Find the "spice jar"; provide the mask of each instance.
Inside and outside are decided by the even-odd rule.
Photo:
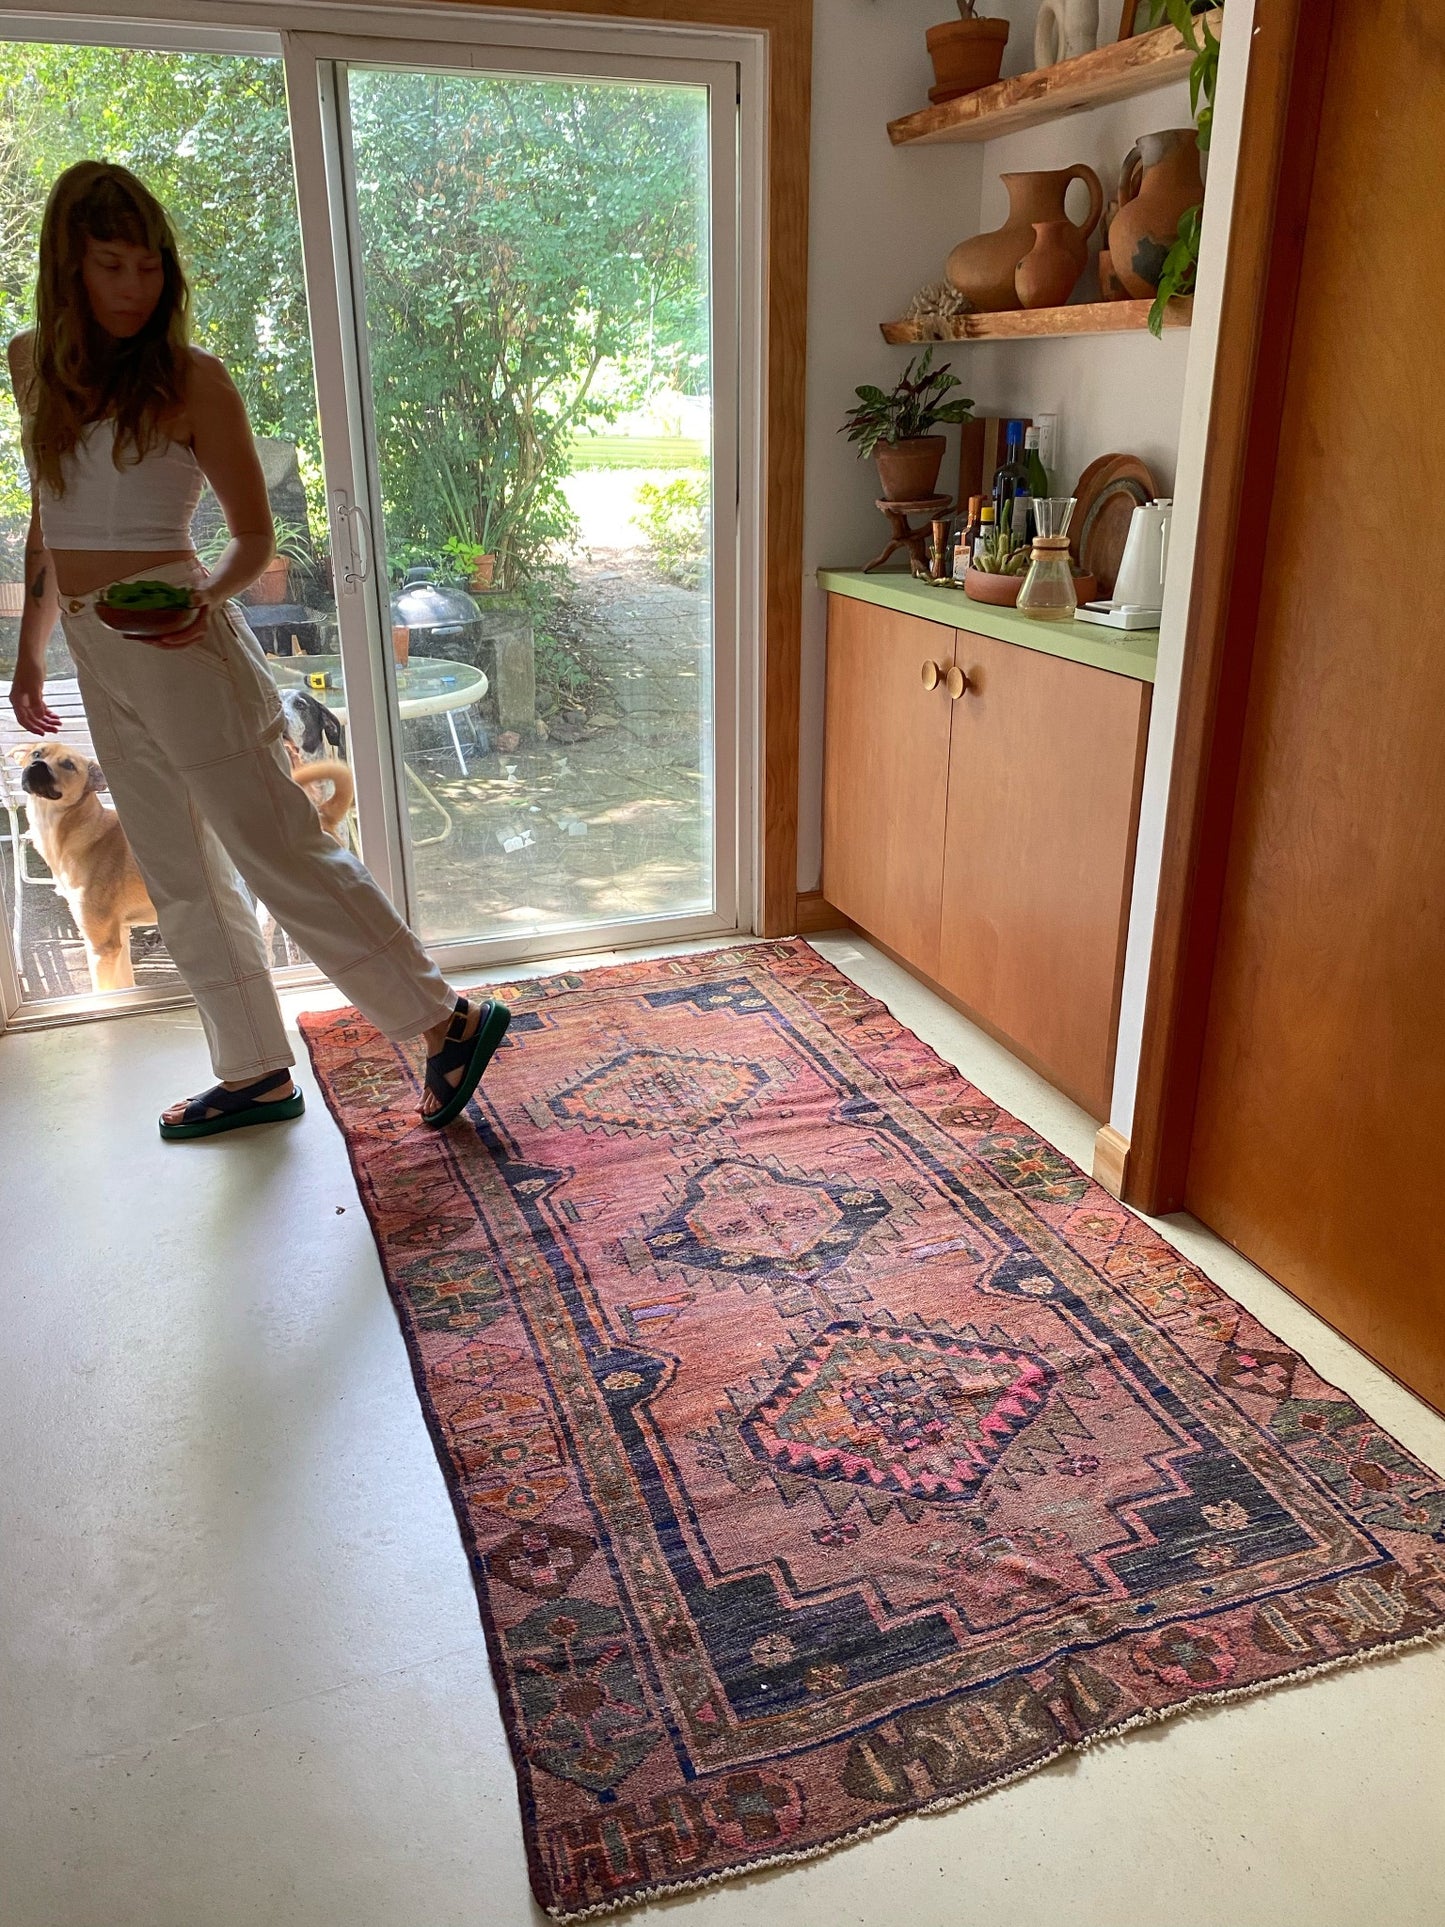
[[[1037,536],[1032,544],[1030,568],[1020,590],[1016,606],[1020,614],[1039,620],[1068,620],[1073,617],[1077,604],[1070,559],[1068,538],[1064,536]]]

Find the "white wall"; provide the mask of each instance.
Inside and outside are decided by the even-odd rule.
[[[1177,489],[1146,761],[1123,986],[1110,1125],[1126,1139],[1131,1136],[1184,652],[1185,631],[1192,585],[1199,498],[1205,462],[1225,264],[1233,204],[1248,57],[1256,0],[1230,0],[1227,30],[1223,36],[1210,155],[1210,195],[1202,239],[1190,357],[1184,391]]]
[[[886,122],[925,103],[932,76],[923,33],[949,11],[947,0],[815,0],[804,525],[798,887],[816,889],[820,876],[825,600],[813,581],[819,566],[859,567],[879,551],[889,532],[874,504],[878,490],[873,462],[861,462],[837,430],[860,382],[891,386],[906,363],[907,351],[882,342],[878,323],[901,315],[920,284],[941,279],[946,250],[976,217],[981,151],[973,147],[892,148]],[[962,376],[961,357],[949,356]]]
[[[998,174],[1087,161],[1112,193],[1122,156],[1140,132],[1189,123],[1187,87],[1179,85],[979,146],[891,147],[887,120],[924,105],[932,78],[923,33],[950,14],[950,0],[815,0],[804,526],[798,885],[806,891],[820,884],[825,601],[813,582],[818,566],[860,566],[878,552],[888,532],[875,506],[875,473],[836,432],[857,383],[896,380],[910,351],[882,343],[878,323],[901,315],[919,284],[941,279],[945,258],[956,241],[1001,223],[1008,203]],[[1173,489],[1189,334],[1181,330],[1158,342],[1146,335],[940,346],[981,415],[1054,412],[1061,428],[1055,479],[1067,487],[1097,454],[1124,450],[1146,459],[1166,493]],[[1036,0],[987,0],[985,11],[1012,19],[1004,73],[1030,69]],[[1101,0],[1101,39],[1116,33],[1120,0]],[[1083,212],[1084,189],[1071,188],[1070,212]],[[1091,265],[1083,292],[1097,282]]]

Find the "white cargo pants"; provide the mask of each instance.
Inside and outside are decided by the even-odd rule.
[[[190,647],[169,650],[121,636],[99,621],[91,597],[61,599],[61,613],[98,759],[149,891],[170,956],[197,1001],[217,1078],[239,1082],[294,1063],[256,916],[236,872],[312,962],[390,1039],[407,1039],[447,1018],[455,1002],[442,975],[360,861],[325,833],[309,798],[291,778],[278,696],[257,640],[231,604],[212,611],[206,632]],[[187,562],[149,568],[144,577],[188,584],[201,578],[199,564]]]

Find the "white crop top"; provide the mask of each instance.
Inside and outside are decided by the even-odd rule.
[[[113,459],[115,426],[110,419],[89,424],[65,465],[65,492],[57,496],[42,481],[38,493],[41,528],[47,548],[62,550],[164,551],[192,548],[191,524],[205,480],[193,453],[184,443],[164,442],[152,448],[138,463],[131,453],[117,469]]]

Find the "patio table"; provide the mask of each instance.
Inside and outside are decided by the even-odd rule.
[[[469,773],[456,725],[456,714],[479,703],[489,690],[487,675],[476,666],[440,658],[416,657],[395,667],[399,714],[403,722],[430,715],[445,715],[462,775]],[[348,720],[340,655],[305,655],[268,658],[273,678],[280,688],[305,688],[345,726]],[[442,827],[432,835],[411,837],[413,848],[444,841],[451,833],[454,819],[442,801],[420,775],[403,759],[405,778],[439,817]],[[474,719],[471,724],[474,751],[482,748]]]

